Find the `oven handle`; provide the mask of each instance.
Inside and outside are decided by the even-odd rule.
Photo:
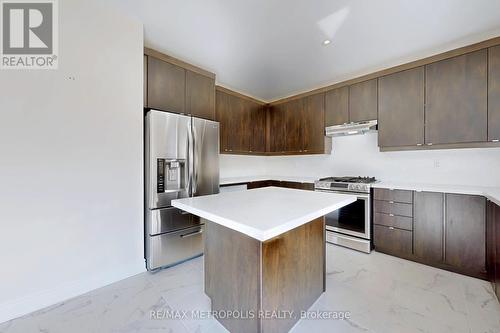
[[[341,194],[354,195],[361,199],[368,199],[370,198],[370,194],[368,193],[361,193],[349,192],[330,190],[323,190],[315,189],[315,191],[319,192],[328,193]]]

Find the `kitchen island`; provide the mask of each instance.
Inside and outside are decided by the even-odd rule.
[[[325,290],[325,234],[324,215],[356,201],[356,196],[271,187],[176,200],[172,201],[173,206],[201,217],[205,225],[205,246],[204,250],[205,276],[205,292],[212,300],[212,310],[221,324],[231,332],[288,332],[300,318],[302,311],[306,311]]]

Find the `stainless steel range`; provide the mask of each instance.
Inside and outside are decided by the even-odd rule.
[[[355,194],[359,200],[325,216],[327,242],[351,248],[363,252],[370,253],[371,249],[371,228],[370,224],[371,214],[370,184],[376,182],[375,177],[329,177],[315,181],[315,191],[334,193],[342,193]]]

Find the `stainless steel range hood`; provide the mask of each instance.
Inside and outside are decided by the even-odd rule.
[[[334,137],[351,135],[355,135],[364,134],[368,132],[377,131],[377,120],[368,121],[353,123],[348,123],[341,125],[330,126],[325,128],[325,132],[326,136],[330,137]]]

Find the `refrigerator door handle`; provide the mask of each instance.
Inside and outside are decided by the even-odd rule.
[[[197,191],[198,172],[197,149],[197,132],[195,126],[192,127],[193,135],[192,137],[193,141],[193,170],[192,174],[193,178],[192,183],[192,195],[195,196]]]
[[[188,139],[187,148],[187,167],[186,169],[187,175],[186,190],[188,194],[188,196],[192,196],[192,189],[193,173],[193,169],[192,165],[193,161],[193,153],[194,147],[192,133],[192,121],[191,119],[188,123],[187,129],[188,135],[187,134]]]

